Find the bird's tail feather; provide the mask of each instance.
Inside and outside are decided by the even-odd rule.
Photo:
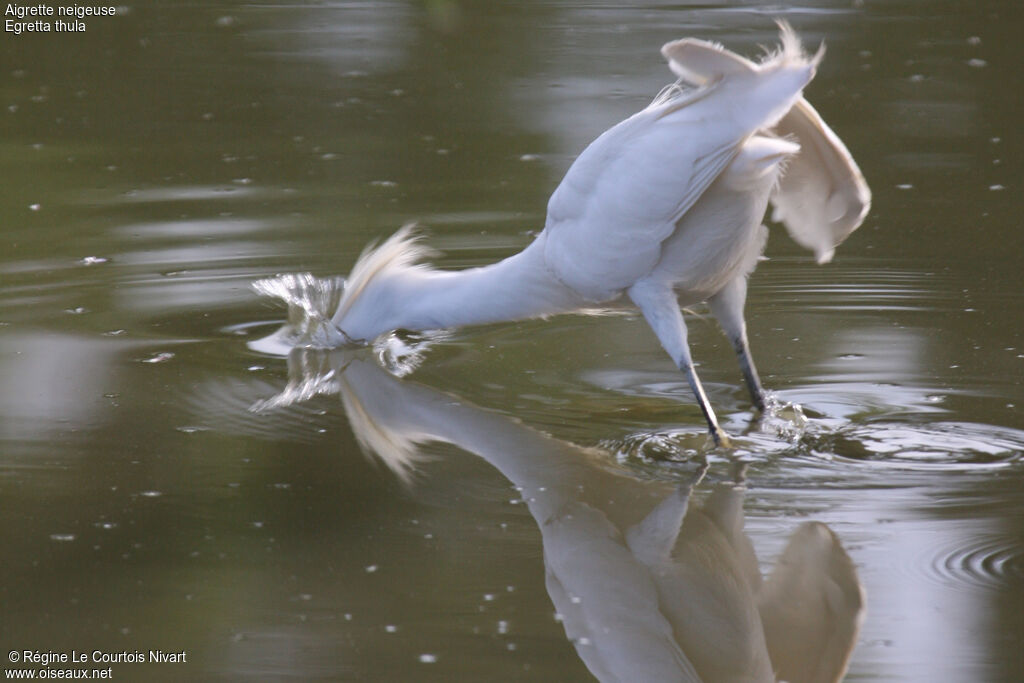
[[[420,241],[422,233],[416,223],[408,223],[380,245],[371,244],[361,253],[346,281],[346,285],[333,320],[336,324],[343,320],[345,316],[370,283],[387,273],[391,274],[405,270],[426,269],[422,261],[436,254],[433,250],[426,246]]]
[[[682,81],[691,85],[704,85],[717,79],[740,75],[749,75],[778,65],[808,63],[816,67],[824,55],[824,45],[811,57],[804,52],[798,36],[787,22],[779,21],[781,47],[777,50],[769,52],[759,64],[726,49],[718,43],[692,38],[686,38],[665,44],[661,51],[671,69]]]

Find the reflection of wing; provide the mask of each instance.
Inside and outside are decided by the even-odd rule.
[[[836,247],[861,224],[870,207],[871,193],[859,169],[846,147],[805,99],[801,99],[777,125],[776,132],[796,139],[802,150],[790,159],[781,180],[770,199],[774,207],[773,220],[783,222],[792,238],[799,244],[814,251],[819,264],[830,261]]]
[[[765,582],[759,596],[760,610],[770,656],[778,678],[793,683],[813,683],[837,681],[845,671],[863,617],[864,595],[853,564],[832,531],[825,524],[811,522],[801,525],[793,535],[771,575]]]
[[[568,505],[542,526],[548,591],[562,620],[566,633],[590,671],[601,681],[676,681],[698,683],[702,680],[675,639],[672,627],[660,611],[658,592],[650,576],[623,544],[619,532],[602,513],[587,504],[576,502]]]
[[[722,532],[733,550],[738,564],[737,568],[746,578],[753,591],[759,591],[762,581],[757,559],[752,543],[744,531],[745,518],[743,509],[746,487],[741,485],[723,485],[716,487],[704,503],[703,511]]]

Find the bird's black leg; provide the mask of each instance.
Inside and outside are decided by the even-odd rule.
[[[670,356],[685,374],[690,387],[708,425],[709,430],[716,446],[730,446],[729,439],[719,425],[717,419],[695,370],[688,345],[686,325],[673,290],[664,283],[641,280],[628,290],[629,296],[636,304]]]
[[[744,379],[754,405],[759,412],[765,409],[764,391],[750,353],[743,312],[747,287],[745,274],[736,278],[708,300],[709,307],[733,345]]]
[[[749,346],[745,333],[739,337],[732,340],[742,374],[755,408],[763,412],[765,408],[764,391],[750,352]]]
[[[710,434],[716,446],[732,446],[728,437],[718,424],[717,418],[712,408],[691,360],[687,358],[686,363],[681,365],[684,374],[708,425]]]

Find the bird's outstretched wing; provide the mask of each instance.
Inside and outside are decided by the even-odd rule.
[[[815,252],[819,264],[830,261],[837,246],[863,222],[871,203],[871,194],[863,175],[846,147],[805,98],[801,97],[775,127],[774,132],[798,143],[802,150],[787,161],[786,172],[770,198],[774,207],[773,220],[783,223],[795,242]],[[672,71],[685,83],[700,86],[723,74],[739,73],[754,66],[752,62],[713,43],[696,39],[685,39],[667,44],[662,50]],[[783,42],[796,39],[790,31],[783,27]]]
[[[807,101],[802,97],[777,126],[775,132],[797,140],[802,150],[787,163],[786,171],[770,198],[774,208],[772,219],[785,225],[790,235],[798,244],[814,251],[819,264],[830,261],[837,246],[863,222],[871,203],[871,192],[860,170],[846,147]]]
[[[677,222],[697,201],[733,159],[744,142],[758,131],[773,126],[790,110],[813,75],[821,55],[806,56],[788,26],[783,31],[783,48],[757,64],[711,44],[688,39],[667,44],[662,51],[678,75],[679,60],[693,60],[705,76],[692,88],[674,86],[641,111],[601,135],[576,159],[550,200],[543,239],[546,265],[562,282],[590,301],[610,300],[650,272],[660,257],[662,243],[674,232]]]

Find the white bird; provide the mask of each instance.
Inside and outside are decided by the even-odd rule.
[[[870,205],[870,192],[850,153],[802,96],[824,53],[807,56],[790,26],[780,22],[782,48],[756,63],[704,40],[684,39],[666,44],[661,51],[679,80],[664,90],[649,106],[600,135],[574,162],[549,201],[545,228],[525,250],[493,265],[457,271],[441,271],[422,264],[429,253],[408,225],[378,247],[365,250],[353,268],[328,329],[327,345],[368,342],[397,328],[415,331],[530,318],[577,311],[621,300],[635,303],[676,365],[684,372],[717,445],[728,443],[694,369],[681,307],[705,301],[734,345],[754,406],[764,409],[764,393],[749,351],[743,312],[748,278],[764,248],[767,230],[762,224],[769,200],[797,243],[814,250],[819,262],[829,261],[836,246],[861,223]]]

